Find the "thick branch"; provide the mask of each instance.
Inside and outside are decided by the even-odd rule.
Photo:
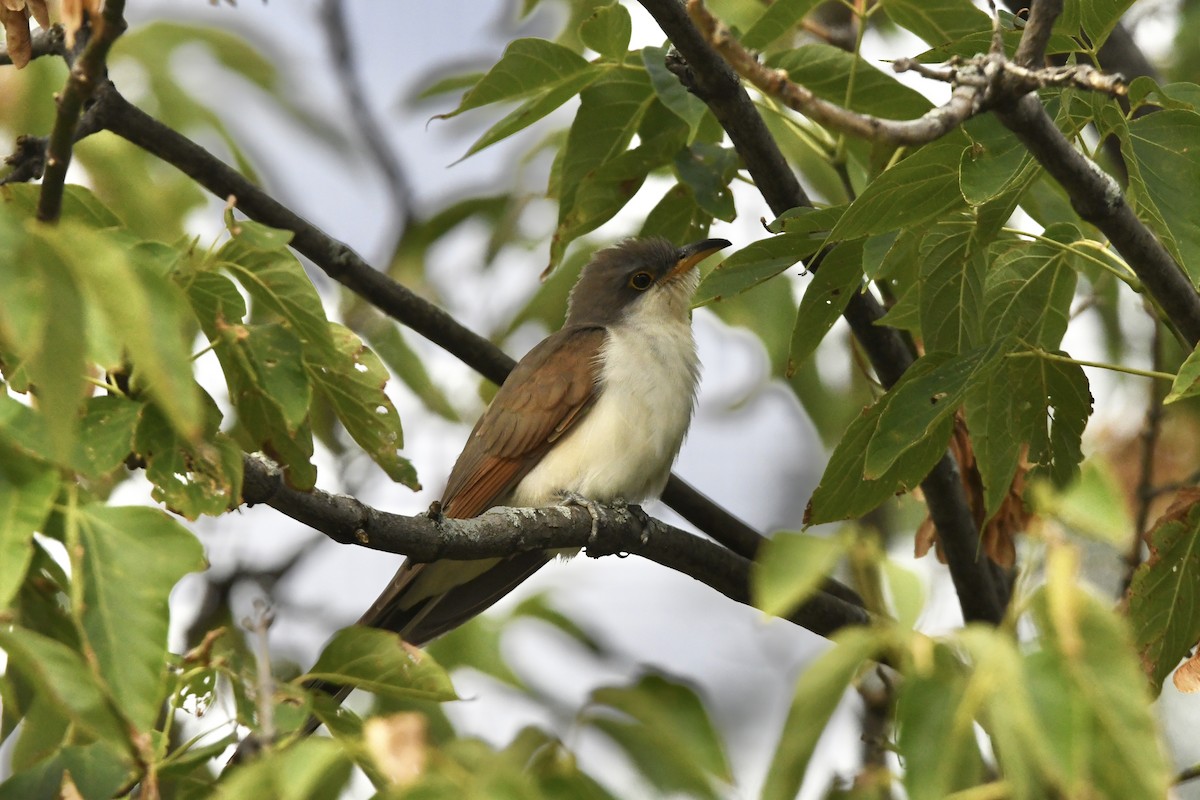
[[[70,162],[80,116],[86,104],[104,81],[106,59],[113,42],[127,29],[123,14],[124,0],[107,0],[100,16],[89,18],[90,36],[80,55],[72,64],[66,85],[58,98],[58,110],[47,146],[43,179],[37,214],[38,219],[44,222],[56,221],[60,214],[66,175]]]
[[[1051,37],[1054,22],[1063,10],[1063,0],[1034,0],[1016,52],[1013,60],[1018,64],[1029,67],[1036,67],[1043,61],[1046,47]]]
[[[1076,212],[1103,232],[1133,270],[1168,319],[1192,348],[1200,341],[1200,296],[1185,273],[1158,239],[1136,216],[1125,200],[1116,181],[1091,160],[1071,145],[1045,110],[1035,94],[1028,94],[1009,106],[995,109],[998,119],[1015,134],[1048,173],[1058,181],[1066,191]]]
[[[750,99],[730,67],[703,39],[678,0],[640,0],[686,61],[689,86],[703,99],[724,127],[759,190],[775,214],[811,204]],[[954,459],[947,453],[921,485],[942,541],[955,541],[945,551],[966,620],[997,622],[1003,618],[1006,595],[979,545],[979,534],[965,497]],[[913,355],[896,329],[875,324],[883,315],[883,309],[871,293],[855,293],[844,315],[882,382],[890,387],[913,361]]]
[[[644,515],[636,507],[596,506],[595,534],[590,511],[578,506],[562,506],[533,509],[498,508],[472,519],[396,515],[374,509],[349,496],[288,489],[278,469],[258,457],[246,456],[243,501],[250,504],[264,503],[340,542],[404,555],[421,563],[446,558],[469,560],[496,557],[524,551],[584,547],[590,557],[633,553],[697,579],[739,603],[749,604],[749,576],[752,562],[708,541]],[[869,624],[869,615],[861,607],[821,591],[788,619],[825,637],[844,626]]]

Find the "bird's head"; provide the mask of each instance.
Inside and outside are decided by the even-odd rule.
[[[597,252],[584,268],[571,292],[568,306],[567,325],[590,324],[607,325],[636,310],[654,308],[656,313],[686,318],[692,296],[699,282],[696,265],[708,256],[730,245],[725,239],[708,239],[678,248],[665,239],[657,238],[629,239]]]

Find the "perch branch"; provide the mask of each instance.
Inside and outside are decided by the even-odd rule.
[[[645,515],[633,506],[596,506],[596,535],[590,511],[574,505],[531,509],[497,508],[470,520],[427,515],[405,516],[379,511],[350,496],[298,491],[287,487],[278,468],[260,457],[246,456],[243,499],[248,504],[265,503],[338,542],[406,555],[419,563],[443,559],[473,560],[508,555],[521,551],[584,548],[590,557],[624,554],[636,554],[701,581],[739,603],[748,604],[751,561],[734,554],[720,546]],[[822,590],[788,619],[824,637],[845,626],[869,624],[869,614],[860,606]]]

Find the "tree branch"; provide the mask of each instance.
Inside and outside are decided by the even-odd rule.
[[[896,72],[915,71],[928,78],[950,82],[953,86],[951,100],[913,120],[892,120],[856,112],[821,98],[806,87],[792,81],[786,71],[765,66],[736,39],[728,27],[711,13],[701,0],[688,0],[687,8],[689,15],[705,39],[735,71],[765,94],[774,97],[790,108],[831,130],[869,140],[899,145],[917,145],[934,141],[990,107],[1001,96],[1016,96],[1046,86],[1068,86],[1122,95],[1125,89],[1122,77],[1105,75],[1087,64],[1048,69],[1030,69],[1020,61],[1020,51],[1016,63],[1007,61],[1001,46],[963,62],[953,62],[947,67],[930,67],[908,58],[897,59],[892,66]],[[1035,35],[1041,36],[1041,29],[1035,29]]]
[[[36,217],[43,222],[55,222],[60,214],[66,174],[70,163],[79,120],[85,106],[101,84],[105,82],[106,59],[113,42],[127,29],[123,14],[124,0],[107,0],[99,17],[89,18],[90,35],[81,53],[71,66],[67,82],[58,99],[58,112],[47,144],[43,180]]]
[[[714,51],[692,23],[679,0],[640,0],[686,61],[686,68],[676,64],[674,71],[685,78],[685,84],[704,100],[726,131],[763,196],[776,216],[791,208],[812,205],[731,67]],[[948,452],[921,485],[931,516],[944,543],[950,570],[966,620],[998,622],[1003,618],[1007,592],[979,546],[979,532],[965,497],[956,464]],[[896,329],[875,324],[885,313],[873,294],[866,292],[852,295],[844,315],[884,386],[892,386],[915,359]]]
[[[583,547],[590,558],[633,553],[699,580],[739,603],[750,604],[749,579],[752,562],[720,546],[645,515],[638,507],[597,505],[595,522],[588,510],[575,505],[530,509],[498,508],[470,520],[427,515],[405,516],[379,511],[350,496],[319,492],[302,492],[288,488],[279,469],[260,457],[246,456],[242,501],[248,504],[265,503],[338,542],[405,555],[418,562],[448,559],[469,560],[497,557],[525,551]],[[821,590],[788,619],[824,637],[845,626],[869,624],[871,618],[862,607]]]
[[[1172,325],[1193,349],[1200,340],[1200,296],[1185,273],[1162,244],[1129,207],[1118,184],[1094,162],[1071,145],[1047,113],[1035,94],[1029,94],[1012,104],[995,110],[997,117],[1026,147],[1041,165],[1066,191],[1076,212],[1103,232],[1133,270]]]

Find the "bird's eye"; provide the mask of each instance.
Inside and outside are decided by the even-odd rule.
[[[653,278],[651,274],[644,271],[640,271],[631,276],[629,280],[629,286],[638,291],[645,291],[653,282]]]

